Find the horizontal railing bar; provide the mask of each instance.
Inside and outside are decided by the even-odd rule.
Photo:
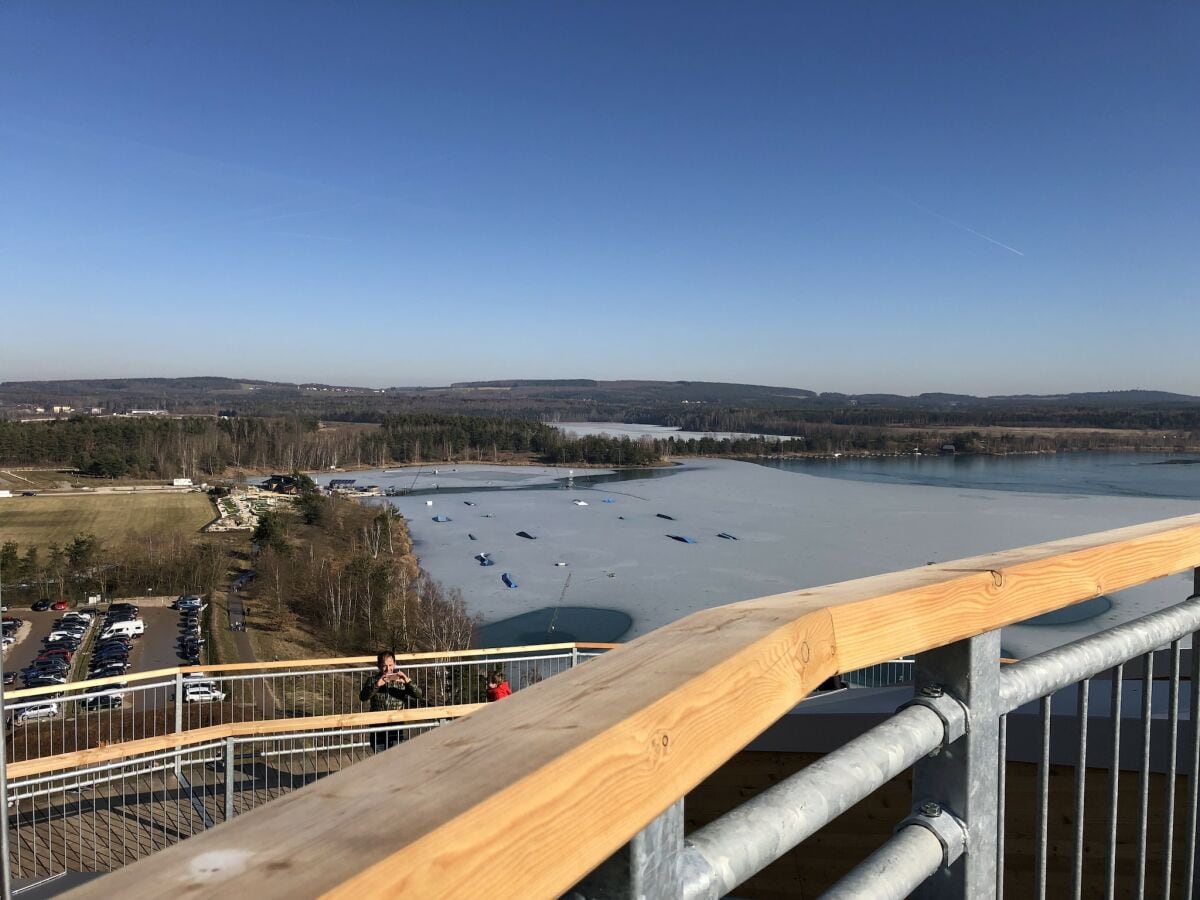
[[[176,674],[211,674],[221,672],[271,671],[296,667],[296,660],[214,665],[185,666],[160,669],[36,688],[25,688],[5,692],[6,701],[58,692],[83,691],[89,687],[162,678],[162,685],[172,685]],[[490,660],[496,654],[508,656],[518,653],[529,654],[515,659],[521,661],[538,658],[535,653],[576,649],[593,649],[605,651],[617,648],[621,644],[589,642],[567,642],[550,644],[494,648],[483,648],[461,651],[438,651],[396,655],[397,665],[403,666],[410,662],[446,660]],[[374,665],[375,656],[352,657],[304,660],[305,667],[316,669],[326,666],[343,665],[347,666]],[[327,671],[316,674],[332,674]]]
[[[9,763],[7,767],[7,776],[9,780],[93,763],[133,757],[143,753],[187,747],[208,741],[247,735],[282,736],[320,728],[323,722],[333,728],[359,724],[370,725],[461,718],[486,704],[461,704],[454,706],[398,709],[381,711],[246,722],[231,722],[56,755]]]
[[[1019,707],[1174,641],[1200,628],[1200,598],[1193,597],[1179,604],[1041,653],[999,669],[1001,713],[1011,712]]]
[[[729,893],[884,784],[902,773],[943,742],[946,728],[937,714],[924,706],[909,706],[857,737],[691,834],[687,840],[683,870],[690,880],[681,885],[679,896],[692,900],[715,900]]]
[[[821,900],[861,900],[866,897],[875,900],[901,900],[908,897],[942,865],[944,856],[942,844],[930,829],[915,825],[908,825],[894,834],[889,840],[821,896]]]
[[[9,780],[10,787],[14,784],[22,787],[30,785],[62,781],[113,769],[119,767],[132,767],[163,760],[173,760],[182,753],[200,753],[210,749],[223,747],[222,742],[211,742],[207,744],[195,745],[142,755],[135,758],[124,758],[118,761],[107,762],[45,775],[27,775]]]
[[[228,896],[230,890],[257,896],[315,894],[349,898],[381,893],[428,897],[490,895],[495,897],[560,896],[834,674],[963,640],[1095,597],[1181,572],[1200,565],[1200,514],[700,610],[451,724],[356,764],[238,821],[231,822],[77,890],[76,896],[140,898],[185,891],[191,898]],[[587,827],[579,828],[579,810],[587,809]],[[404,797],[403,816],[396,816],[396,797]]]

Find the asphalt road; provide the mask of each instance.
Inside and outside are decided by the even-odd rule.
[[[142,608],[140,614],[145,624],[145,632],[139,640],[134,641],[130,659],[131,666],[129,673],[141,672],[187,664],[180,658],[176,651],[176,641],[179,635],[179,613],[175,610],[167,608]]]

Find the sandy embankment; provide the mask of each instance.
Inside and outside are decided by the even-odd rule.
[[[815,477],[726,459],[689,463],[668,476],[572,490],[497,491],[496,486],[550,482],[564,471],[537,467],[524,469],[459,466],[422,476],[416,487],[493,487],[475,492],[393,498],[394,504],[407,516],[422,565],[445,585],[461,588],[471,609],[490,621],[557,604],[569,571],[571,579],[563,604],[618,609],[633,617],[629,639],[699,609],[761,596],[1196,512],[1194,502],[1120,497],[1038,494],[879,484]],[[1111,609],[1087,621],[1063,625],[1017,626],[1005,630],[1005,649],[1024,656],[1187,597],[1191,579],[1180,576],[1115,595]],[[484,568],[472,557],[488,551],[497,564]],[[510,572],[520,587],[508,590],[500,579]],[[670,533],[695,537],[695,545],[667,538]],[[522,529],[539,537],[535,542],[515,536]],[[432,515],[449,515],[451,522],[433,523]],[[722,531],[738,536],[737,542],[716,537]]]

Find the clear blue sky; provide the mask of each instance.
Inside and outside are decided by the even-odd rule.
[[[1200,393],[1200,5],[1180,3],[576,3],[226,2],[4,0],[0,19],[0,379],[208,374],[385,386],[508,377],[676,378],[759,382],[828,390],[1023,392],[1148,387]]]

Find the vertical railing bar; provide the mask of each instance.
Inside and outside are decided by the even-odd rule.
[[[997,900],[1003,900],[1004,895],[1006,806],[1007,742],[1007,715],[1000,715],[998,725],[997,816],[996,853],[997,857],[996,870],[996,892]]]
[[[1137,871],[1135,885],[1135,896],[1140,900],[1145,897],[1145,878],[1147,863],[1147,845],[1149,802],[1151,733],[1154,661],[1155,655],[1153,649],[1143,657],[1141,720],[1142,720],[1142,754],[1139,781],[1139,809],[1138,832]]]
[[[1123,664],[1119,664],[1112,671],[1112,681],[1110,711],[1112,722],[1112,753],[1109,782],[1108,855],[1106,870],[1106,885],[1105,894],[1106,900],[1114,900],[1115,893],[1117,834],[1121,724],[1121,708],[1123,684]]]
[[[1073,894],[1074,900],[1081,900],[1082,895],[1085,809],[1087,764],[1088,716],[1090,679],[1083,679],[1078,685],[1079,747],[1075,780],[1074,841],[1074,853]]]
[[[1189,900],[1193,897],[1196,868],[1197,832],[1197,820],[1200,813],[1200,632],[1194,632],[1190,638],[1189,693],[1188,713],[1191,727],[1191,756],[1188,769],[1188,788],[1185,874],[1183,885],[1183,897]],[[1200,580],[1200,569],[1197,569],[1197,580]]]
[[[1036,856],[1036,894],[1039,900],[1046,900],[1048,808],[1052,695],[1041,698],[1041,753],[1038,772],[1039,807],[1037,833]]]
[[[1177,755],[1179,690],[1181,662],[1180,640],[1174,640],[1170,647],[1170,675],[1168,705],[1169,728],[1168,742],[1167,790],[1164,814],[1164,856],[1162,882],[1162,895],[1165,900],[1169,900],[1172,890],[1172,881],[1174,830]]]
[[[231,737],[226,739],[225,756],[225,821],[230,822],[234,815],[234,762],[235,746],[234,739]]]

